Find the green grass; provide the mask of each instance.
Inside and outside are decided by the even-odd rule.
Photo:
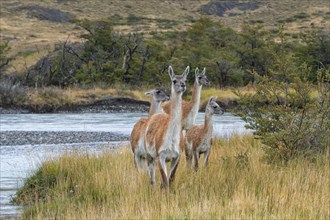
[[[149,184],[149,176],[145,173],[137,173],[133,163],[133,156],[130,149],[124,146],[117,151],[107,151],[98,156],[76,153],[64,155],[57,159],[44,162],[34,175],[26,180],[25,184],[18,193],[15,201],[28,205],[22,214],[22,218],[35,219],[55,218],[64,219],[220,219],[327,219],[329,215],[330,182],[329,153],[322,155],[313,163],[300,158],[285,165],[271,165],[264,162],[261,143],[250,136],[239,137],[235,136],[229,140],[219,139],[213,144],[209,167],[201,166],[197,173],[186,167],[185,159],[183,155],[179,165],[176,179],[169,192],[159,189],[160,177],[157,169],[156,184],[153,188]]]

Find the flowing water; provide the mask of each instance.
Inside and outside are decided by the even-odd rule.
[[[0,146],[0,218],[4,217],[17,216],[22,209],[22,207],[11,204],[10,200],[17,190],[22,184],[25,178],[32,174],[35,169],[46,159],[58,156],[66,152],[75,151],[97,154],[116,145],[122,143],[86,143],[64,144],[42,145]],[[147,115],[143,113],[89,113],[67,114],[0,114],[0,131],[109,131],[129,135],[135,123],[138,119]],[[230,137],[233,133],[238,134],[242,134],[248,132],[244,127],[245,123],[240,118],[236,117],[229,113],[219,116],[214,116],[214,132],[217,137]],[[196,122],[198,124],[202,124],[204,120],[204,114],[199,112]]]

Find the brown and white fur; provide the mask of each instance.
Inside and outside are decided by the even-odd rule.
[[[155,182],[155,172],[158,158],[159,167],[162,179],[162,183],[161,186],[168,188],[170,183],[174,180],[175,173],[180,159],[180,155],[181,151],[179,145],[182,128],[181,124],[182,110],[182,95],[186,88],[186,81],[189,70],[189,66],[187,67],[182,75],[175,75],[171,66],[169,68],[169,73],[171,80],[171,98],[172,102],[169,114],[163,113],[159,113],[152,116],[148,122],[146,131],[145,142],[145,149],[147,154],[149,171],[152,186]],[[171,163],[169,174],[167,171],[166,162],[171,161]]]
[[[199,69],[197,67],[195,70],[195,79],[194,86],[192,90],[192,99],[189,101],[182,100],[182,125],[184,130],[188,129],[189,128],[195,124],[195,122],[199,109],[201,92],[203,84],[204,85],[209,85],[209,80],[208,80],[206,75],[205,74],[206,69],[204,68],[202,72],[203,73],[199,73]],[[162,106],[165,112],[169,113],[172,100],[163,103]]]
[[[204,154],[204,160],[205,166],[207,166],[208,160],[210,153],[212,141],[213,131],[213,122],[212,118],[213,114],[217,114],[222,115],[224,111],[216,102],[216,97],[211,97],[209,100],[205,110],[205,120],[204,125],[195,125],[187,130],[185,138],[185,153],[187,161],[187,164],[192,164],[192,160],[194,157],[194,167],[196,172],[198,169],[198,161],[201,154]]]
[[[144,148],[144,143],[145,129],[148,121],[151,116],[157,113],[162,112],[161,104],[164,100],[165,101],[169,100],[169,97],[163,89],[155,89],[145,93],[145,95],[150,96],[152,96],[152,100],[149,111],[148,117],[139,119],[134,126],[132,132],[131,131],[130,141],[131,147],[134,154],[134,159],[135,165],[138,169],[142,169],[145,167],[143,163],[145,161],[146,155]]]

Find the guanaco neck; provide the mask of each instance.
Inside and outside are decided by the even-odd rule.
[[[201,93],[202,85],[199,84],[197,80],[198,80],[196,77],[194,84],[192,92],[192,98],[191,102],[192,102],[191,108],[195,113],[195,115],[197,111],[198,113],[200,103],[200,99]]]
[[[176,93],[174,90],[174,88],[172,88],[172,92],[171,93],[172,97],[171,97],[173,101],[171,102],[170,115],[169,113],[170,117],[169,128],[173,128],[174,129],[173,131],[174,133],[178,132],[178,135],[181,130],[181,126],[182,110],[182,93]],[[179,126],[176,126],[177,125]]]
[[[149,111],[148,115],[149,117],[153,115],[154,114],[158,113],[162,111],[161,104],[161,102],[157,101],[156,98],[153,97]]]
[[[204,126],[204,130],[206,133],[214,131],[213,130],[213,114],[211,114],[208,112],[206,112],[205,115]]]

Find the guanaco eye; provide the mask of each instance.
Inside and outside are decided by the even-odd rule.
[[[158,91],[156,91],[157,94],[161,94],[160,93],[159,89]]]
[[[216,107],[218,106],[213,106],[214,109],[218,108]]]
[[[200,76],[197,78],[200,80],[203,78]]]
[[[177,80],[173,80],[173,83],[176,84],[177,82]]]

